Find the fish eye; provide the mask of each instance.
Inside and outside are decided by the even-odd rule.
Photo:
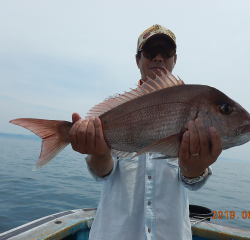
[[[222,104],[220,108],[220,112],[224,115],[228,115],[232,113],[233,111],[232,105],[231,107],[229,104]]]

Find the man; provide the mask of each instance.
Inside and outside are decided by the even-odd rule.
[[[152,160],[160,154],[144,154],[131,161],[127,159],[119,160],[111,157],[111,150],[107,145],[104,139],[100,119],[96,117],[90,120],[82,120],[78,114],[74,113],[72,117],[74,124],[70,132],[70,138],[73,149],[84,154],[89,154],[86,160],[90,172],[97,181],[103,181],[101,197],[96,216],[92,226],[89,239],[93,240],[122,239],[126,240],[131,239],[137,240],[154,239],[188,240],[192,239],[189,217],[189,205],[187,193],[187,189],[196,190],[203,186],[211,173],[210,165],[215,162],[222,150],[222,142],[219,134],[213,126],[209,130],[212,146],[210,147],[204,126],[200,119],[189,122],[187,131],[183,135],[178,161],[169,161],[168,159]],[[175,36],[171,31],[159,25],[154,25],[139,36],[137,47],[136,62],[141,74],[141,79],[147,82],[147,77],[154,78],[156,74],[161,75],[159,70],[164,71],[165,66],[171,73],[177,61]]]

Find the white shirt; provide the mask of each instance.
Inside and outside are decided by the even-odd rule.
[[[114,166],[110,174],[102,178],[94,174],[92,170],[88,167],[91,174],[97,181],[103,181],[102,185],[101,196],[96,215],[90,233],[89,240],[111,240],[115,239],[124,240],[164,240],[192,240],[191,227],[189,217],[189,204],[187,192],[187,188],[191,190],[197,190],[203,186],[212,173],[210,167],[208,177],[202,181],[191,185],[184,183],[181,179],[177,160],[172,162],[167,159],[156,160],[152,159],[161,155],[155,154],[151,155],[145,154],[131,160],[127,159],[121,161],[114,158]]]

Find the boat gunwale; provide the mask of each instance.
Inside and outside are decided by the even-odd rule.
[[[51,223],[51,222],[55,223],[56,221],[60,221],[64,224],[62,225],[58,225],[58,227],[50,232],[48,230],[48,235],[40,237],[30,238],[28,239],[42,239],[47,240],[56,239],[60,239],[62,238],[56,238],[65,231],[65,229],[69,228],[69,230],[73,228],[79,230],[78,228],[80,224],[93,220],[95,215],[96,209],[97,208],[89,208],[87,209],[79,209],[66,211],[54,214],[41,218],[38,219],[5,232],[1,233],[0,236],[0,240],[11,239],[15,239],[17,238],[19,240],[24,239],[26,240],[27,238],[26,234],[30,231],[30,234],[38,229],[45,224]],[[65,221],[69,216],[76,215],[83,212],[86,213],[91,211],[93,211],[92,217],[86,214],[85,219],[84,217],[72,224]],[[69,233],[63,234],[64,236],[65,237],[71,234],[74,234],[74,231],[69,231]],[[22,235],[25,235],[23,239],[22,236]]]
[[[250,230],[246,228],[238,227],[234,227],[227,225],[223,224],[219,224],[215,222],[213,222],[206,220],[202,221],[201,222],[202,218],[199,219],[195,218],[190,218],[190,220],[195,221],[197,221],[192,224],[191,222],[192,236],[202,237],[215,240],[227,240],[231,239],[238,240],[250,240]]]

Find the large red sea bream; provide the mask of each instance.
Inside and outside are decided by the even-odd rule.
[[[137,88],[113,98],[110,98],[95,106],[89,111],[88,116],[98,116],[101,120],[105,140],[113,152],[114,156],[127,157],[134,157],[146,152],[154,153],[152,152],[160,153],[168,157],[177,157],[182,136],[187,129],[187,123],[191,120],[198,118],[202,119],[207,131],[213,125],[221,134],[224,149],[244,144],[250,140],[250,116],[248,112],[236,102],[228,97],[220,91],[212,87],[203,85],[185,85],[182,81],[175,78],[171,73],[166,70],[167,74],[162,73],[162,77],[156,76],[155,80],[149,79]],[[36,165],[36,169],[40,168],[52,160],[63,148],[69,144],[69,131],[72,127],[72,123],[65,121],[45,120],[37,119],[21,118],[9,121],[12,123],[21,126],[30,130],[42,138],[42,147],[40,156]]]

